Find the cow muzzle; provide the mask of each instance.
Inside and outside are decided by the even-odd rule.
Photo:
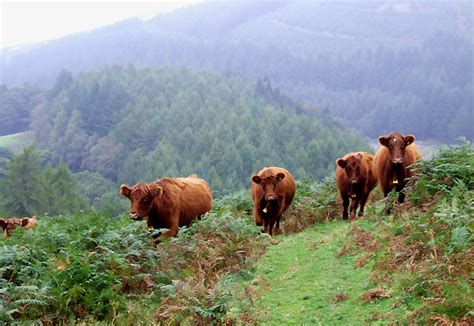
[[[134,212],[130,212],[130,218],[133,220],[140,220],[143,218],[141,217],[140,217],[138,213]]]
[[[394,158],[392,161],[393,164],[398,165],[402,164],[403,161],[402,158]]]
[[[273,201],[277,200],[277,196],[275,195],[268,195],[270,196],[266,196],[265,200],[268,201]]]

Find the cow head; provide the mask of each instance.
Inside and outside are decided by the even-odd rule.
[[[275,201],[278,199],[275,191],[276,189],[277,184],[283,180],[285,176],[284,173],[280,172],[275,175],[268,175],[264,177],[258,176],[260,175],[255,175],[252,177],[252,181],[257,184],[258,184],[262,187],[264,195],[264,199],[267,201]]]
[[[389,157],[392,163],[397,166],[401,166],[404,161],[405,155],[405,150],[408,145],[412,144],[415,140],[415,136],[411,135],[404,136],[398,132],[394,132],[387,136],[380,136],[379,141],[381,145],[387,147],[389,153]]]
[[[140,183],[131,188],[124,184],[121,185],[120,189],[120,193],[131,200],[130,218],[134,220],[140,220],[146,217],[149,213],[153,205],[154,200],[162,195],[163,191],[162,187],[155,183],[146,184]]]
[[[351,155],[345,159],[339,158],[335,163],[344,170],[349,181],[352,185],[356,185],[362,182],[362,179],[365,174],[365,170],[364,165],[362,162],[363,157],[362,153],[356,153],[358,154]]]

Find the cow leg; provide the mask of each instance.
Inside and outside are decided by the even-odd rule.
[[[176,214],[171,215],[167,226],[165,227],[169,230],[161,234],[158,235],[158,239],[162,236],[174,237],[178,233],[179,227],[179,213],[174,213]]]
[[[279,234],[281,230],[280,229],[280,221],[282,217],[282,215],[280,215],[276,220],[276,224],[275,229]]]
[[[357,207],[359,203],[359,199],[357,196],[356,198],[352,198],[350,210],[350,218],[351,220],[355,219],[356,215],[356,213]]]
[[[342,218],[345,220],[349,219],[348,218],[348,214],[349,200],[349,196],[347,195],[341,195],[343,200],[343,214]]]
[[[268,232],[269,222],[268,224],[268,219],[266,218],[264,218],[263,228],[264,232]]]
[[[396,187],[396,191],[398,192],[398,201],[399,203],[403,203],[405,198],[405,192],[404,194],[403,189],[405,185],[406,184],[402,181],[401,183],[400,181]]]
[[[257,226],[262,226],[264,222],[263,221],[263,220],[258,211],[257,208],[254,208],[254,212],[253,215],[254,213],[255,222]]]
[[[270,235],[271,236],[273,236],[273,229],[275,222],[275,220],[271,219],[273,220],[269,221],[269,225],[268,232]]]
[[[364,216],[364,211],[365,205],[369,195],[369,194],[368,190],[366,193],[365,191],[361,197],[360,204],[360,206],[358,216],[360,217]]]

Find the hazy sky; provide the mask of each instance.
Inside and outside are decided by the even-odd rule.
[[[38,0],[22,1],[9,1],[1,0],[0,13],[1,20],[0,29],[0,48],[10,47],[22,44],[47,40],[78,32],[90,30],[100,26],[106,25],[132,17],[149,17],[159,13],[169,12],[174,9],[196,3],[203,0],[174,0],[156,1],[143,0],[135,2],[102,0],[98,1],[82,0],[42,1]]]

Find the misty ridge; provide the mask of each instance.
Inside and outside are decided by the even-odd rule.
[[[472,113],[472,9],[467,1],[423,1],[313,2],[305,1],[239,2],[228,1],[224,2],[206,2],[146,20],[132,19],[86,33],[76,34],[23,50],[2,51],[2,83],[10,87],[28,83],[45,88],[51,87],[62,68],[76,74],[109,65],[172,66],[216,70],[227,75],[238,75],[248,78],[268,77],[276,88],[297,102],[309,101],[321,108],[327,109],[332,116],[339,117],[346,126],[372,138],[393,130],[414,133],[420,139],[434,139],[441,142],[451,142],[461,135],[473,140]]]

